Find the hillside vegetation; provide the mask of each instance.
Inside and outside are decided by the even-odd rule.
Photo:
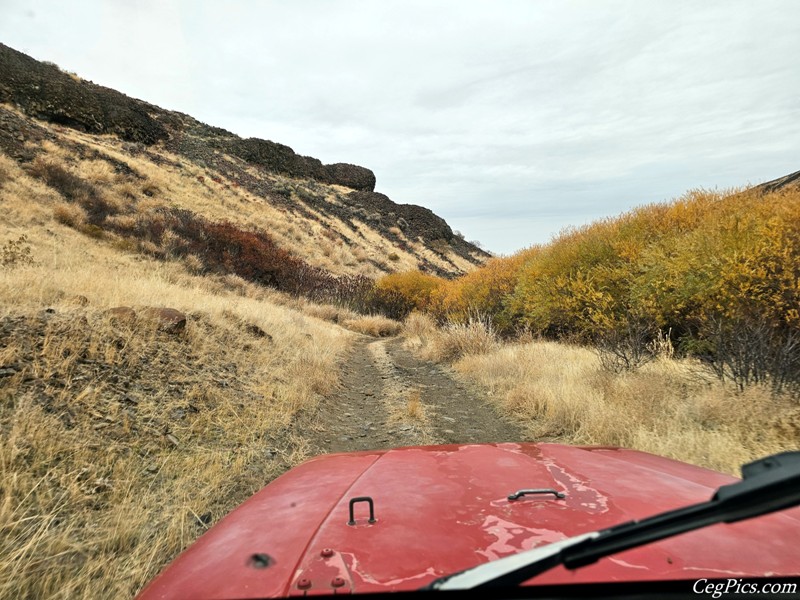
[[[777,392],[800,381],[800,188],[788,186],[771,192],[761,188],[729,193],[694,191],[675,201],[638,208],[626,214],[563,232],[549,244],[533,247],[507,258],[496,258],[463,277],[448,280],[417,272],[387,275],[377,285],[403,309],[427,311],[441,321],[467,322],[472,318],[488,319],[503,334],[526,332],[545,338],[587,343],[603,350],[602,357],[611,370],[630,370],[655,356],[653,341],[669,342],[679,356],[695,357],[710,365],[720,377],[733,380],[741,389],[749,383],[769,383]]]
[[[531,247],[510,257],[490,259],[483,267],[451,281],[415,271],[384,276],[376,284],[400,314],[411,312],[405,326],[406,343],[425,358],[450,362],[462,376],[480,386],[489,401],[524,425],[531,439],[636,448],[738,475],[740,465],[771,453],[800,448],[800,195],[796,174],[749,190],[723,193],[696,190],[673,202],[640,207],[621,216],[563,232],[549,244]]]
[[[522,427],[526,439],[564,443],[634,448],[740,476],[741,464],[784,450],[800,449],[800,406],[795,395],[774,393],[769,386],[753,384],[740,391],[735,385],[721,380],[712,371],[695,359],[674,357],[665,345],[654,359],[636,369],[617,372],[608,369],[595,348],[541,339],[499,340],[485,323],[450,324],[439,328],[430,317],[414,312],[406,321],[406,344],[428,359],[448,361],[464,379],[476,384],[487,401]]]
[[[25,172],[11,160],[0,156],[0,190],[4,201],[3,231],[0,240],[0,486],[0,598],[129,598],[169,560],[205,529],[271,479],[306,456],[306,441],[294,432],[297,418],[312,411],[323,394],[331,393],[338,379],[338,362],[349,343],[347,331],[303,313],[304,303],[231,275],[193,275],[179,263],[121,251],[113,241],[92,237],[60,222],[52,212],[65,202],[55,190]],[[182,330],[164,330],[149,309],[166,306],[179,310],[188,317]]]
[[[61,220],[90,235],[126,238],[128,249],[188,259],[206,270],[217,270],[221,260],[266,284],[279,284],[300,265],[302,276],[286,285],[306,291],[333,288],[331,295],[339,294],[335,278],[372,277],[385,273],[417,268],[448,277],[464,273],[487,258],[488,254],[456,235],[444,220],[422,206],[397,203],[375,191],[376,177],[369,169],[345,163],[326,165],[275,142],[253,138],[243,139],[230,132],[201,123],[186,114],[168,111],[85,80],[0,44],[0,151],[25,167],[26,172],[58,191],[65,206],[58,209]],[[251,264],[245,267],[233,257],[216,255],[211,264],[199,264],[206,248],[190,237],[210,233],[218,247],[232,243],[239,248],[228,253],[249,255]],[[252,273],[253,261],[266,262],[272,275]]]

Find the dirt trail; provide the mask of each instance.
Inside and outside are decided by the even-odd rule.
[[[363,450],[422,444],[522,441],[522,430],[509,421],[504,419],[467,384],[461,381],[447,368],[415,357],[403,347],[400,338],[378,339],[363,337],[358,340],[343,367],[341,389],[323,401],[308,433],[314,454]]]

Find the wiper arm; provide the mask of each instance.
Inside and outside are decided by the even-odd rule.
[[[780,453],[742,466],[742,481],[719,488],[711,500],[636,521],[632,521],[606,529],[578,536],[481,565],[456,574],[438,579],[427,587],[431,589],[461,589],[515,586],[558,565],[573,569],[593,563],[606,556],[721,522],[732,523],[792,507],[800,504],[800,451]]]

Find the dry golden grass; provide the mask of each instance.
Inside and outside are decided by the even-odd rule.
[[[774,452],[797,448],[800,437],[800,406],[789,398],[775,397],[763,388],[751,388],[740,394],[712,377],[693,362],[662,358],[636,371],[615,375],[603,370],[597,355],[588,349],[554,342],[534,342],[507,346],[485,355],[466,357],[455,363],[454,369],[483,386],[490,401],[522,422],[534,439],[577,444],[613,445],[638,449],[738,475],[741,464]]]
[[[86,215],[85,211],[78,205],[65,202],[60,202],[53,207],[53,217],[60,223],[75,228],[79,228],[85,223]]]
[[[290,300],[289,305],[310,316],[341,325],[347,329],[374,337],[384,337],[396,335],[402,331],[403,326],[401,322],[378,315],[363,315],[344,307],[330,304],[319,304],[300,298]]]
[[[97,151],[113,159],[124,162],[138,174],[138,179],[115,171],[107,161],[100,159],[79,159],[72,150],[48,141],[40,146],[46,151],[41,159],[53,161],[101,190],[106,200],[119,208],[136,205],[139,211],[169,206],[188,209],[212,220],[228,220],[235,223],[259,228],[269,233],[280,246],[310,263],[332,273],[376,277],[387,271],[401,271],[417,268],[418,255],[424,255],[433,263],[450,270],[454,264],[464,271],[473,269],[474,265],[455,255],[448,256],[451,264],[427,250],[421,243],[404,241],[411,251],[405,250],[365,224],[356,221],[356,233],[344,221],[304,205],[311,218],[291,211],[251,193],[241,187],[182,158],[160,149],[149,149],[164,158],[158,165],[144,154],[134,155],[125,151],[124,144],[112,136],[95,136],[71,130],[56,129],[40,122],[69,143],[78,144],[90,151]],[[299,180],[265,172],[253,166],[243,168],[250,175],[279,188],[291,190],[291,197],[299,203],[298,194],[322,195],[329,204],[342,204],[341,198],[352,191],[346,188]],[[349,244],[343,243],[341,235],[349,239]]]
[[[14,162],[0,156],[4,210],[0,244],[24,235],[34,263],[0,269],[0,365],[15,370],[0,383],[0,598],[129,598],[167,562],[215,521],[275,476],[305,457],[305,441],[293,433],[292,422],[337,385],[337,362],[351,338],[349,333],[290,308],[290,299],[231,276],[214,278],[191,276],[179,263],[159,263],[140,256],[119,253],[111,242],[93,240],[58,222],[52,211],[61,206],[58,194],[22,173]],[[170,306],[190,315],[183,334],[162,333],[146,321],[113,320],[104,311],[122,305],[135,307]]]
[[[423,358],[438,362],[451,362],[465,356],[486,354],[496,350],[499,346],[498,336],[491,325],[479,319],[471,319],[465,323],[449,323],[441,327],[437,326],[435,322],[429,315],[414,312],[407,317],[404,324],[405,345]]]
[[[327,321],[335,323],[340,323],[350,319],[358,318],[358,314],[351,310],[340,306],[328,304],[318,304],[302,299],[297,299],[295,303],[298,309],[303,311],[305,314]]]
[[[439,330],[435,321],[431,316],[426,313],[414,311],[407,316],[404,322],[404,328],[403,332],[406,347],[416,350],[422,347],[427,346],[434,337],[439,334]]]
[[[394,425],[411,425],[415,431],[424,436],[424,443],[432,443],[432,434],[430,430],[430,419],[429,415],[430,409],[422,400],[419,389],[398,389],[392,391],[393,397],[387,406],[389,417],[387,423]]]
[[[403,327],[402,323],[392,319],[377,315],[371,316],[362,316],[354,319],[350,319],[343,321],[342,325],[350,330],[375,337],[383,337],[397,335],[401,331]]]
[[[37,323],[38,315],[24,315],[4,352],[13,356],[23,369],[3,385],[0,418],[0,468],[5,484],[0,516],[0,598],[98,598],[129,597],[170,559],[215,520],[294,461],[303,458],[303,447],[286,428],[285,418],[302,400],[272,381],[259,390],[248,380],[264,372],[235,374],[239,363],[208,350],[208,344],[234,341],[230,330],[189,325],[185,337],[161,340],[154,330],[113,326],[99,314],[62,310],[45,323]],[[290,455],[285,459],[270,461],[267,450],[274,444]],[[24,345],[32,341],[35,347],[30,355]],[[131,378],[133,368],[145,375]],[[195,351],[191,360],[181,358]]]
[[[412,390],[409,394],[406,407],[406,414],[409,418],[423,422],[427,420],[425,409],[425,406],[422,404],[420,394],[418,390]]]
[[[432,408],[424,403],[420,390],[407,384],[400,378],[396,376],[396,366],[388,354],[385,340],[371,341],[367,347],[373,358],[374,363],[382,375],[384,382],[381,400],[388,415],[387,423],[391,425],[407,426],[414,434],[414,443],[421,444],[431,444],[435,442],[431,421]]]

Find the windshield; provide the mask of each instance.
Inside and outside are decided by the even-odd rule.
[[[1,0],[0,5],[0,598],[132,598],[168,580],[172,595],[214,598],[417,589],[443,576],[702,502],[738,477],[740,465],[800,448],[800,141],[797,108],[800,5],[790,0],[704,2],[404,0],[56,1]],[[800,559],[793,545],[797,514],[785,511],[727,527],[716,525],[623,551],[574,571],[560,564],[536,577],[540,584],[792,573]],[[704,552],[714,537],[722,551]]]

